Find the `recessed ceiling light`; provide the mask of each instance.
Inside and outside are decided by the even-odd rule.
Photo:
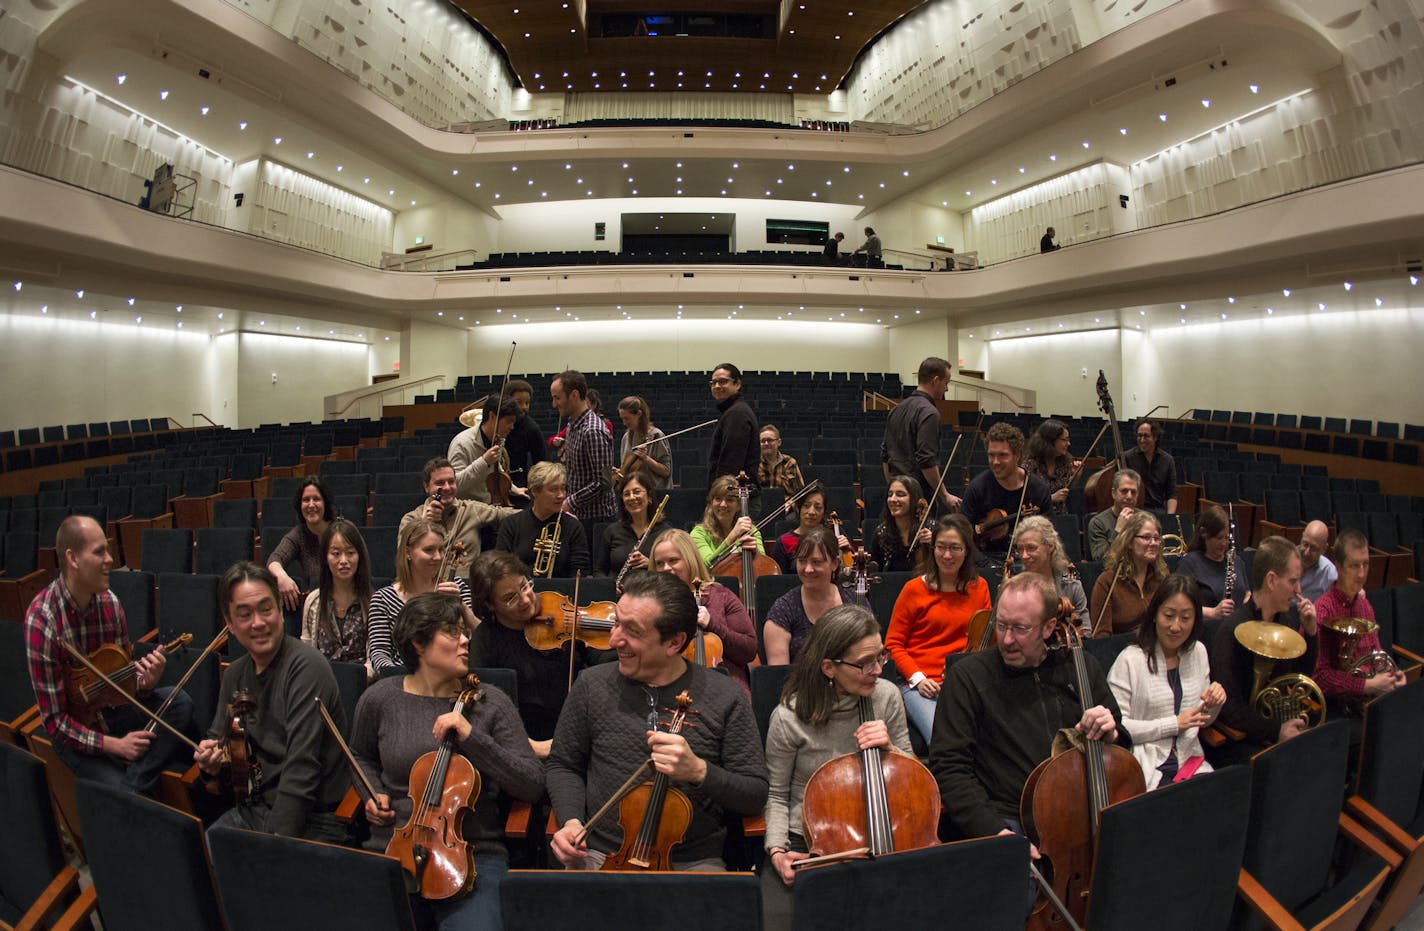
[[[280,145],[282,141],[282,137],[278,136],[273,139],[275,145]]]
[[[1236,300],[1233,296],[1228,296],[1227,300],[1229,304],[1233,304],[1237,301]]]
[[[308,151],[306,154],[306,158],[310,159],[314,157],[314,151]]]
[[[239,121],[239,127],[240,131],[245,131],[248,125],[246,121]]]
[[[1352,283],[1349,281],[1345,281],[1343,284],[1344,290],[1348,291],[1347,292],[1352,290]]]
[[[1247,86],[1252,94],[1257,94],[1259,91],[1259,84],[1252,83]]]
[[[1159,120],[1162,122],[1166,122],[1168,119],[1168,115],[1164,113],[1159,113]]]
[[[344,166],[339,164],[335,166],[335,169],[338,173],[343,171],[344,170]]]
[[[1049,156],[1049,160],[1051,161],[1055,161],[1056,163],[1057,158],[1056,154],[1050,154]]]
[[[1204,98],[1201,101],[1203,108],[1209,108],[1211,105],[1211,100]]]
[[[1282,290],[1283,296],[1287,297],[1291,296],[1292,291],[1288,288],[1283,288]]]
[[[1090,142],[1088,141],[1084,141],[1081,146],[1085,149],[1089,149],[1090,147]]]
[[[205,116],[209,114],[210,106],[205,105],[200,108],[200,115]]]
[[[1128,134],[1128,130],[1126,127],[1122,127],[1121,129],[1120,127],[1120,134],[1124,136]]]
[[[85,292],[82,288],[76,291],[76,297],[83,300]]]

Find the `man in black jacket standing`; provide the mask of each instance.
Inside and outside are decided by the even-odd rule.
[[[1058,598],[1053,582],[1030,572],[1012,578],[1000,591],[996,625],[998,648],[970,654],[950,667],[939,698],[928,761],[940,787],[944,813],[965,838],[1020,832],[1019,807],[1024,784],[1035,767],[1050,756],[1056,734],[1070,727],[1087,739],[1127,743],[1119,708],[1100,665],[1089,653],[1084,655],[1093,694],[1080,702],[1073,661],[1066,651],[1049,652],[1047,645],[1055,630]]]
[[[708,485],[722,475],[737,476],[743,472],[755,483],[760,455],[758,421],[755,413],[742,396],[741,371],[732,363],[721,363],[713,370],[710,382],[711,393],[720,414],[712,440]]]

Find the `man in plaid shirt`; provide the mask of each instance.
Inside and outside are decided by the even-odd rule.
[[[28,666],[41,718],[58,756],[79,776],[143,792],[151,791],[165,766],[185,756],[183,745],[165,729],[156,728],[141,712],[126,703],[107,710],[91,721],[70,706],[65,673],[69,667],[79,665],[60,641],[65,640],[88,656],[104,644],[117,644],[127,652],[130,648],[123,609],[108,587],[112,561],[103,531],[91,517],[71,516],[62,522],[55,539],[61,570],[59,578],[36,597],[27,610],[25,624]],[[136,661],[136,699],[155,710],[172,689],[154,689],[163,674],[167,659],[158,649]],[[170,704],[163,718],[182,732],[189,727],[193,706],[187,694],[179,693]]]
[[[565,509],[584,522],[616,519],[617,507],[612,487],[613,449],[612,435],[609,428],[588,402],[588,384],[585,376],[577,370],[567,370],[556,377],[551,384],[551,400],[553,408],[569,420],[565,449],[568,494],[565,503]]]

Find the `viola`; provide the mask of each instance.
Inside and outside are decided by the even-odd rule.
[[[941,800],[937,782],[929,770],[916,758],[877,747],[835,757],[820,766],[806,783],[802,804],[804,835],[813,856],[822,857],[853,850],[868,849],[870,856],[937,845]],[[862,724],[874,718],[870,696],[861,696],[857,705]]]
[[[683,658],[700,666],[711,668],[719,666],[723,663],[723,642],[717,634],[708,631],[699,624],[692,639],[683,653]],[[701,594],[701,582],[694,582],[694,593],[699,608],[705,606]]]
[[[409,787],[423,786],[410,818],[405,825],[394,832],[385,851],[387,855],[399,860],[404,870],[414,878],[415,886],[424,899],[437,901],[451,899],[467,893],[472,889],[476,878],[473,847],[463,837],[463,820],[481,791],[481,777],[470,760],[460,753],[453,737],[447,734],[438,749],[424,754],[412,765],[408,781]],[[467,677],[452,710],[463,715],[466,705],[482,698],[480,679],[472,674]]]
[[[1028,505],[1011,514],[999,508],[991,509],[981,523],[975,525],[974,529],[976,542],[979,546],[1002,539],[1011,532],[1010,524],[1016,524],[1021,517],[1030,516],[1038,513],[1039,509],[1036,505]]]
[[[1101,369],[1096,384],[1099,406],[1110,424],[1114,447],[1114,459],[1091,475],[1086,482],[1084,490],[1085,498],[1091,511],[1095,512],[1107,509],[1112,503],[1112,486],[1115,474],[1124,461],[1124,452],[1113,401],[1108,389],[1108,383]]]
[[[1100,811],[1111,804],[1142,794],[1146,789],[1143,771],[1129,750],[1117,745],[1104,746],[1102,741],[1083,739],[1080,746],[1055,754],[1035,768],[1024,785],[1019,814],[1027,836],[1037,845],[1044,859],[1040,864],[1056,897],[1064,903],[1077,923],[1081,925],[1087,913]],[[1064,597],[1059,604],[1057,632],[1072,654],[1078,693],[1086,711],[1092,693],[1083,652],[1082,637],[1072,619],[1072,604]],[[1045,897],[1036,904],[1029,926],[1048,927],[1063,919]]]
[[[245,717],[255,711],[257,706],[255,700],[245,689],[235,689],[226,707],[227,731],[223,739],[223,764],[236,801],[241,804],[258,792],[261,785],[262,775],[260,760],[253,754],[243,721]]]
[[[907,549],[907,558],[912,566],[914,565],[914,554],[919,545],[919,533],[928,527],[931,514],[929,500],[920,497],[915,506],[914,517]]]
[[[635,786],[619,802],[619,821],[624,835],[620,848],[605,859],[601,869],[607,871],[628,871],[632,870],[665,871],[672,869],[670,855],[672,847],[682,842],[692,818],[692,804],[685,794],[672,786],[670,776],[658,771],[652,779]],[[685,690],[676,697],[677,707],[665,731],[674,734],[682,732],[692,704],[691,696]]]
[[[981,651],[995,646],[997,638],[992,621],[993,615],[989,609],[981,609],[972,615],[967,626],[967,639],[966,652],[973,652]]]
[[[849,544],[840,548],[841,564],[846,569],[853,569],[854,549]],[[837,513],[833,510],[827,519],[833,536],[838,540],[842,535],[842,523]]]
[[[491,435],[495,437],[495,444],[499,451],[496,455],[494,464],[486,476],[486,487],[492,504],[508,507],[513,483],[508,470],[508,456],[505,450],[505,436],[498,435],[499,425],[499,411],[502,406],[506,393],[512,361],[518,342],[512,342],[511,349],[497,404],[494,413],[494,424],[491,429]]]
[[[91,728],[95,726],[103,709],[126,703],[132,698],[137,686],[137,667],[127,650],[115,643],[105,643],[88,655],[88,665],[69,666],[65,674],[68,713],[82,724]],[[192,634],[184,633],[160,648],[167,657],[191,644]]]
[[[581,606],[560,592],[547,591],[539,594],[539,611],[524,627],[526,641],[532,649],[543,651],[555,650],[574,640],[582,641],[588,648],[607,650],[616,614],[615,602],[601,601]]]

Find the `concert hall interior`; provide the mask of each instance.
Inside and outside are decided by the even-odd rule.
[[[140,570],[147,533],[214,529],[217,498],[255,498],[245,556],[293,534],[300,476],[320,473],[366,537],[378,589],[397,579],[396,523],[440,496],[426,460],[444,456],[467,408],[512,378],[528,380],[541,441],[569,421],[549,404],[551,381],[576,369],[599,391],[617,452],[622,398],[639,395],[666,433],[718,417],[714,368],[732,362],[761,427],[770,424],[857,542],[891,515],[879,448],[890,409],[911,394],[926,356],[950,361],[935,468],[963,442],[944,489],[956,495],[989,467],[984,432],[997,420],[1031,433],[1050,416],[1068,425],[1074,456],[1114,457],[1100,386],[1109,386],[1128,452],[1138,418],[1153,417],[1177,466],[1174,507],[1154,507],[1161,531],[1191,541],[1199,513],[1230,501],[1247,550],[1279,531],[1297,544],[1313,518],[1370,536],[1368,591],[1389,647],[1424,650],[1424,497],[1424,287],[1424,0],[674,0],[662,5],[606,0],[0,0],[0,544],[19,530],[37,537],[23,560],[0,545],[0,625],[14,627],[34,594],[27,572],[64,568],[52,547],[57,521],[108,501],[115,473],[184,456],[213,473],[211,487],[166,494],[163,515],[104,527],[119,563]],[[705,517],[711,430],[672,440],[669,507],[683,531]],[[1074,489],[1063,543],[1090,597],[1104,562],[1090,558],[1087,503]],[[796,516],[763,532],[769,555],[797,565]],[[898,585],[867,597],[884,635],[905,572],[886,572]],[[179,575],[219,575],[192,537]],[[756,587],[772,601],[798,583],[796,571]],[[585,521],[591,548],[616,517]],[[138,516],[137,490],[107,516]]]

